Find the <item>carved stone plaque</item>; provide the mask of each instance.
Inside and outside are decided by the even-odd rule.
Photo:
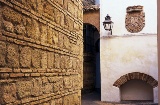
[[[143,6],[138,6],[140,5],[136,6],[131,6],[127,7],[126,12],[127,12],[125,22],[125,26],[127,30],[128,31],[132,33],[138,33],[139,32],[144,28],[145,24],[145,13],[143,11]]]

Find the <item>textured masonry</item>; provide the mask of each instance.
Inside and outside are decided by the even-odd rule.
[[[153,78],[153,77],[143,73],[137,72],[131,72],[133,73],[128,73],[128,74],[121,76],[118,80],[117,79],[113,85],[114,86],[119,87],[124,84],[128,81],[131,80],[136,79],[144,81],[152,86],[153,88],[158,86],[158,81]]]
[[[42,105],[81,105],[81,97],[83,62],[83,41],[82,32],[83,26],[82,18],[83,20],[82,4],[82,0],[0,0],[0,105],[15,105],[19,104],[28,105],[35,105],[33,104]]]

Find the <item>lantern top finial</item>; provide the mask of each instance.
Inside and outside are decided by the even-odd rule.
[[[105,20],[111,20],[111,18],[108,13],[107,16],[106,15]]]

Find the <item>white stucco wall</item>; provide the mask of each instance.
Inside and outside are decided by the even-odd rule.
[[[155,79],[158,80],[158,73],[157,54],[157,35],[144,35],[142,36],[132,36],[106,37],[101,37],[100,44],[101,48],[100,48],[101,74],[101,99],[102,101],[119,102],[120,100],[120,92],[118,87],[113,86],[114,82],[122,76],[129,73],[135,72],[139,72],[147,74],[151,76]],[[154,88],[154,102],[158,102],[158,87]]]
[[[145,26],[142,31],[138,33],[157,33],[157,0],[124,0],[100,0],[100,35],[102,36],[106,36],[107,34],[107,33],[104,29],[102,22],[103,22],[106,15],[109,14],[112,18],[113,23],[114,21],[113,30],[113,35],[117,35],[132,34],[126,30],[125,25],[126,8],[129,6],[140,5],[144,6],[145,18]]]

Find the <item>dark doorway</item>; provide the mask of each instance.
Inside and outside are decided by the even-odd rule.
[[[86,24],[86,22],[83,27],[83,31],[84,47],[84,51],[83,55],[84,59],[83,66],[83,86],[82,93],[88,93],[92,92],[96,90],[100,91],[100,45],[99,47],[100,43],[99,36],[100,38],[99,32],[96,27],[90,24]]]

